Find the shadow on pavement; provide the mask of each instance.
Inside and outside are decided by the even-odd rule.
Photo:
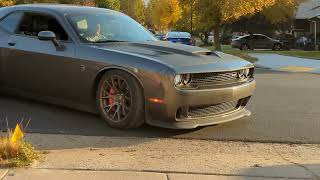
[[[7,128],[6,118],[8,121],[9,127],[12,128],[23,119],[32,119],[26,132],[32,133],[49,134],[93,136],[131,137],[147,137],[151,138],[164,137],[170,137],[194,131],[197,130],[173,130],[154,127],[146,125],[140,128],[131,130],[122,130],[111,128],[97,115],[85,112],[70,109],[36,101],[28,100],[23,98],[7,97],[0,96],[0,105],[1,109],[0,114],[0,130],[5,131]]]
[[[234,178],[235,180],[254,179],[258,179],[266,177],[272,179],[320,179],[320,164],[295,164],[297,165],[291,164],[293,165],[282,165],[272,166],[258,167],[260,166],[249,168],[251,169],[246,169],[240,172],[239,174],[243,175],[243,177]]]
[[[20,123],[22,119],[32,119],[27,129],[27,140],[34,145],[40,150],[53,150],[64,149],[87,148],[93,149],[98,148],[103,148],[124,147],[143,143],[154,140],[149,138],[167,138],[191,132],[197,130],[173,130],[154,127],[146,125],[140,128],[129,130],[121,130],[112,128],[97,115],[85,112],[70,109],[36,101],[8,96],[0,96],[0,105],[1,109],[0,114],[0,131],[7,131],[7,123],[6,119],[8,120],[9,128],[13,129],[17,123]],[[119,137],[126,137],[120,139]]]

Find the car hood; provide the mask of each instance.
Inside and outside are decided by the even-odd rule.
[[[253,67],[253,65],[247,61],[241,59],[237,57],[219,52],[213,52],[206,49],[201,48],[193,46],[182,45],[169,42],[157,41],[150,41],[152,42],[130,43],[123,43],[125,42],[116,43],[102,44],[96,45],[96,49],[97,48],[109,51],[115,51],[121,53],[142,57],[147,59],[163,63],[171,67],[176,71],[180,73],[210,72],[227,71],[235,70],[249,67]]]

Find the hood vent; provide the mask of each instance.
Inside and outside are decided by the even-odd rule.
[[[213,56],[211,55],[218,57],[222,57],[218,55],[220,54],[218,54],[212,51],[200,51],[198,52],[193,52],[193,54],[203,56]]]

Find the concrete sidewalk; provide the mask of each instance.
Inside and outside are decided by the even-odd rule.
[[[283,144],[261,143],[235,142],[228,142],[201,140],[145,138],[121,137],[109,137],[69,135],[50,135],[46,136],[34,134],[29,134],[27,138],[29,142],[33,142],[41,152],[41,158],[28,169],[24,169],[0,170],[0,180],[50,180],[57,179],[76,180],[94,179],[98,180],[103,179],[156,180],[188,180],[199,179],[197,180],[221,179],[242,180],[247,179],[251,180],[266,179],[309,179],[320,180],[320,145],[314,144]]]
[[[267,54],[253,53],[249,55],[251,55],[259,59],[258,60],[255,64],[258,67],[262,67],[267,68],[278,71],[293,72],[302,72],[309,73],[320,74],[320,60],[318,60],[302,58],[287,56],[275,54]]]
[[[79,170],[66,170],[44,169],[13,169],[8,172],[5,170],[1,170],[0,172],[4,174],[1,180],[64,180],[213,180],[217,179],[226,180],[261,180],[259,179],[270,180],[307,179],[315,179],[313,178],[293,178],[279,177],[245,176],[223,175],[208,175],[194,174],[172,173],[150,172],[143,172],[121,171],[97,171],[89,170],[91,171]]]
[[[48,180],[59,179],[76,180],[94,179],[98,180],[102,179],[157,180],[188,180],[199,179],[197,180],[221,179],[242,180],[247,179],[251,180],[266,179],[309,179],[320,180],[320,145],[312,144],[282,144],[260,143],[208,141],[204,140],[165,139],[145,138],[119,137],[93,137],[73,135],[53,135],[47,136],[32,134],[28,136],[28,141],[38,145],[37,149],[45,150],[41,156],[40,160],[28,169],[14,169],[7,172],[3,170],[0,172],[7,176],[1,180],[40,180],[44,179]]]

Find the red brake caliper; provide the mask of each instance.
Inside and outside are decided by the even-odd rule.
[[[109,90],[110,95],[114,96],[116,92],[111,86],[110,92]],[[110,105],[114,103],[114,99],[110,97],[109,100],[109,105]]]

